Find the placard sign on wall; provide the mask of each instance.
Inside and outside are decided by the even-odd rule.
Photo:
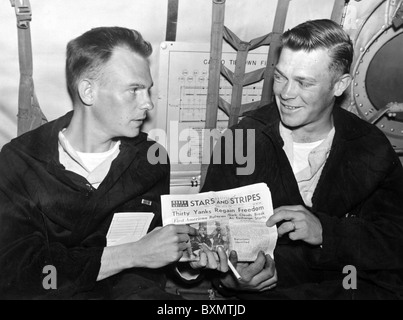
[[[170,158],[172,171],[171,180],[172,192],[198,192],[200,171],[202,162],[203,132],[205,125],[210,49],[210,43],[197,43],[163,42],[160,49],[159,85],[156,128],[149,132],[150,136],[166,147]],[[249,53],[246,70],[248,72],[266,67],[268,47],[262,47]],[[244,87],[242,104],[261,100],[262,82]],[[223,46],[222,63],[232,71],[235,71],[236,59],[236,52],[228,45]],[[232,87],[224,77],[221,78],[220,93],[221,97],[228,102],[231,102]],[[221,131],[226,130],[228,123],[228,116],[219,109],[217,127]]]

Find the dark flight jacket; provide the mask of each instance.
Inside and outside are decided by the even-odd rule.
[[[155,216],[150,229],[161,225],[160,195],[169,193],[169,181],[170,169],[169,164],[151,165],[147,159],[147,151],[155,142],[148,141],[144,133],[133,139],[122,138],[119,156],[114,160],[107,176],[97,190],[92,187],[85,178],[67,170],[59,163],[58,140],[58,133],[69,124],[72,116],[71,112],[66,115],[33,131],[19,137],[4,146],[0,154],[0,298],[13,299],[36,299],[105,298],[104,294],[108,289],[102,288],[103,281],[96,283],[100,267],[101,258],[106,242],[106,235],[114,213],[119,212],[154,212]],[[147,270],[133,269],[130,277],[139,290],[154,286],[163,289],[165,279],[162,270]],[[43,285],[48,272],[45,266],[53,266],[57,272],[57,290],[46,290]]]
[[[303,252],[303,259],[315,276],[300,280],[301,288],[306,293],[298,294],[298,283],[293,283],[295,294],[289,295],[300,298],[314,298],[312,288],[320,288],[317,283],[326,283],[326,292],[319,290],[318,298],[332,296],[329,281],[343,291],[342,280],[348,275],[343,273],[344,267],[351,265],[356,268],[359,281],[365,284],[358,289],[369,286],[380,288],[395,297],[403,297],[403,171],[402,166],[389,141],[379,129],[345,110],[336,106],[333,113],[336,132],[331,151],[313,197],[313,206],[309,210],[319,218],[323,229],[323,247],[307,245],[301,241],[293,242],[285,236],[280,238],[275,253],[275,261],[282,248],[287,248],[290,263],[297,261],[292,258],[293,252]],[[276,105],[272,104],[251,112],[230,131],[243,130],[243,145],[234,145],[234,149],[239,148],[247,155],[247,144],[255,142],[255,170],[251,175],[236,175],[236,169],[246,165],[237,164],[233,158],[229,164],[211,164],[202,191],[218,191],[263,182],[269,186],[272,194],[274,208],[287,205],[304,205],[292,168],[283,149],[284,143],[279,132],[279,115]],[[298,263],[295,268],[284,272],[278,264],[279,288],[292,272],[298,273]],[[246,129],[255,129],[256,140],[247,141]],[[225,144],[223,141],[221,150],[217,150],[225,160]],[[371,296],[363,292],[362,298]],[[251,154],[247,161],[254,160]],[[307,286],[306,281],[313,283]]]

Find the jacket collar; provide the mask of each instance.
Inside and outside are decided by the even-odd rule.
[[[345,141],[357,139],[368,134],[370,130],[369,128],[369,124],[360,119],[355,115],[350,112],[345,110],[337,104],[333,110],[334,121],[336,132],[335,137],[335,141],[345,140]],[[263,127],[262,132],[278,142],[282,147],[284,143],[280,135],[279,128],[280,118],[277,105],[273,103],[251,112],[244,115],[259,122]]]
[[[58,150],[58,146],[59,132],[69,125],[73,116],[74,111],[70,111],[65,115],[59,118],[21,136],[15,140],[18,149],[41,162],[45,162],[47,163],[54,162],[59,163]],[[121,148],[129,149],[134,148],[139,144],[147,140],[147,135],[144,133],[140,133],[140,135],[134,138],[121,138]]]

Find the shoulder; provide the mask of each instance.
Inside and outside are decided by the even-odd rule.
[[[387,136],[376,126],[360,118],[356,115],[343,109],[338,111],[338,120],[335,122],[337,141],[344,140],[346,156],[350,159],[350,166],[354,163],[357,165],[357,170],[362,170],[362,168],[369,168],[373,172],[387,172],[398,166],[402,166],[399,158]]]
[[[140,133],[137,137],[131,138],[121,138],[124,143],[136,148],[143,152],[152,151],[149,149],[155,150],[155,151],[160,153],[167,154],[165,147],[151,138],[150,138],[148,134],[144,132],[140,132]]]
[[[12,140],[2,148],[2,153],[4,149],[6,152],[11,150],[28,154],[39,159],[47,159],[50,155],[57,147],[59,131],[66,127],[70,121],[73,113],[70,112],[65,115],[57,119],[47,123],[33,130],[27,132]]]
[[[361,144],[365,146],[370,145],[374,147],[378,147],[383,148],[386,150],[392,150],[393,148],[390,142],[385,133],[380,130],[377,126],[366,121],[362,119],[356,115],[348,111],[343,109],[338,109],[337,114],[336,131],[341,131],[342,136],[347,140],[355,141],[356,143]]]
[[[169,170],[170,164],[168,153],[164,146],[149,137],[147,133],[141,132],[137,137],[133,138],[122,138],[122,144],[129,147],[132,152],[136,152],[137,156],[145,166],[153,166],[153,170],[159,168],[164,171]]]
[[[278,112],[277,106],[273,103],[268,105],[263,106],[258,109],[245,113],[243,119],[235,126],[232,128],[247,129],[262,129],[267,126],[274,122],[278,122],[279,117]]]

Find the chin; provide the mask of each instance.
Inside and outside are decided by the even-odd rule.
[[[288,127],[289,128],[297,128],[302,126],[303,124],[303,122],[298,120],[299,119],[294,119],[287,117],[281,116],[281,120],[284,126]]]
[[[127,138],[134,138],[138,136],[139,136],[140,132],[140,129],[131,129],[133,130],[129,130],[125,132],[122,136],[126,137]]]

